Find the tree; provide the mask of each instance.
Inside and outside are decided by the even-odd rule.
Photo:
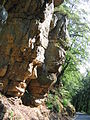
[[[88,92],[89,87],[85,88],[86,84],[83,83],[83,79],[84,79],[82,74],[80,73],[79,66],[85,62],[88,58],[88,54],[87,49],[86,49],[90,40],[90,38],[89,33],[88,35],[90,29],[88,24],[85,20],[84,16],[87,14],[83,9],[79,11],[80,10],[76,9],[78,4],[79,4],[77,0],[66,0],[64,4],[56,8],[55,7],[55,11],[59,11],[60,13],[66,15],[68,19],[68,28],[70,36],[70,38],[71,38],[69,42],[68,49],[66,52],[66,58],[64,63],[63,66],[61,73],[58,75],[58,79],[55,85],[55,89],[53,92],[53,90],[50,92],[54,94],[54,96],[56,95],[61,99],[63,105],[66,107],[69,102],[73,101],[72,103],[74,104],[76,108],[80,107],[79,108],[78,110],[82,110],[84,106],[84,109],[88,109],[86,110],[87,112],[89,108],[86,106],[90,105],[89,99],[89,90]],[[53,103],[53,100],[49,99],[50,100],[49,102],[50,108]],[[63,83],[63,87],[60,86],[61,82]],[[83,101],[83,104],[81,106],[81,101]],[[59,87],[57,89],[57,85],[61,87]],[[78,14],[82,13],[81,16]],[[90,81],[87,81],[87,85],[88,83]],[[85,99],[83,100],[83,98],[87,98]],[[49,94],[52,96],[53,96],[53,95]],[[81,94],[82,91],[82,96]],[[90,85],[88,86],[90,87]],[[51,102],[52,100],[52,104]],[[56,100],[55,101],[56,103]]]
[[[86,76],[84,78],[83,76],[82,83],[82,87],[80,88],[75,96],[73,96],[72,102],[76,108],[77,111],[82,111],[86,112],[90,114],[90,71],[88,71]]]
[[[79,67],[82,64],[88,59],[88,56],[87,47],[90,41],[90,37],[88,33],[89,33],[90,29],[88,22],[86,22],[87,20],[87,18],[85,18],[86,14],[87,14],[84,9],[80,10],[77,9],[79,3],[80,5],[79,1],[75,0],[71,1],[70,0],[66,0],[64,4],[55,9],[55,11],[60,11],[60,13],[67,15],[68,19],[69,19],[68,23],[68,28],[71,40],[70,40],[68,49],[66,53],[66,59],[64,65],[63,63],[63,68],[61,72],[58,77],[58,79],[56,83],[56,85],[60,83],[60,81],[62,81],[64,85],[64,87],[63,89],[68,92],[69,96],[67,99],[72,99],[78,92],[81,88],[83,83],[82,84],[82,79],[83,77],[80,72]],[[84,93],[86,97],[86,93],[84,91]],[[86,89],[85,89],[86,91],[88,90]],[[90,104],[89,102],[88,104]],[[85,107],[86,109],[86,106]]]

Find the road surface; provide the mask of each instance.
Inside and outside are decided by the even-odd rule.
[[[85,114],[81,113],[77,113],[74,119],[72,120],[90,120],[90,115]]]

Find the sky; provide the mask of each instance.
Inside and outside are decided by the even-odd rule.
[[[80,0],[80,2],[79,0],[80,4],[78,4],[78,10],[83,10],[81,9],[86,10],[84,11],[88,14],[85,16],[86,20],[86,21],[89,25],[90,27],[90,0]],[[89,54],[89,57],[87,61],[84,62],[86,63],[81,66],[80,67],[80,71],[83,75],[84,73],[85,75],[86,69],[90,70],[90,41],[88,47],[87,45],[87,50]],[[89,32],[88,34],[90,34]]]

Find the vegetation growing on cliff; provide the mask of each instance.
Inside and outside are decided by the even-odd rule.
[[[63,66],[63,68],[60,75],[59,76],[57,81],[55,87],[59,86],[57,90],[56,88],[56,92],[54,92],[55,95],[60,96],[61,100],[62,99],[61,103],[66,107],[67,107],[69,102],[72,102],[75,106],[77,111],[84,111],[90,113],[90,96],[89,98],[90,92],[90,76],[88,71],[86,78],[80,72],[79,66],[83,64],[85,64],[86,60],[88,60],[89,54],[88,56],[87,48],[89,44],[90,40],[90,35],[89,33],[90,29],[88,21],[86,17],[86,13],[88,15],[82,7],[82,9],[78,9],[79,1],[75,0],[71,1],[72,0],[66,0],[66,2],[64,2],[64,4],[56,8],[55,7],[55,11],[60,11],[60,13],[65,14],[67,17],[69,21],[68,22],[68,28],[71,40],[70,39],[70,43],[68,49],[66,53],[66,58],[65,62]],[[63,83],[63,87],[61,89],[60,83],[61,85],[61,81]],[[57,93],[58,91],[58,95]],[[52,92],[51,93],[52,95]],[[57,102],[57,99],[56,100]]]

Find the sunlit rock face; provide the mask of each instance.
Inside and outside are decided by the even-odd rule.
[[[54,2],[56,6],[62,3],[62,1],[57,0],[53,2],[54,1],[38,0],[26,0],[28,1],[22,0],[11,0],[13,1],[8,1],[5,5],[5,7],[8,12],[8,18],[6,22],[7,23],[0,27],[2,27],[2,29],[0,33],[0,91],[7,95],[12,96],[19,96],[17,97],[23,96],[26,90],[36,99],[37,98],[42,98],[44,94],[48,91],[49,87],[57,80],[57,74],[62,71],[61,70],[65,59],[65,51],[67,47],[67,42],[66,44],[67,36],[67,23],[66,16],[62,15],[61,16],[59,12],[54,13]]]

